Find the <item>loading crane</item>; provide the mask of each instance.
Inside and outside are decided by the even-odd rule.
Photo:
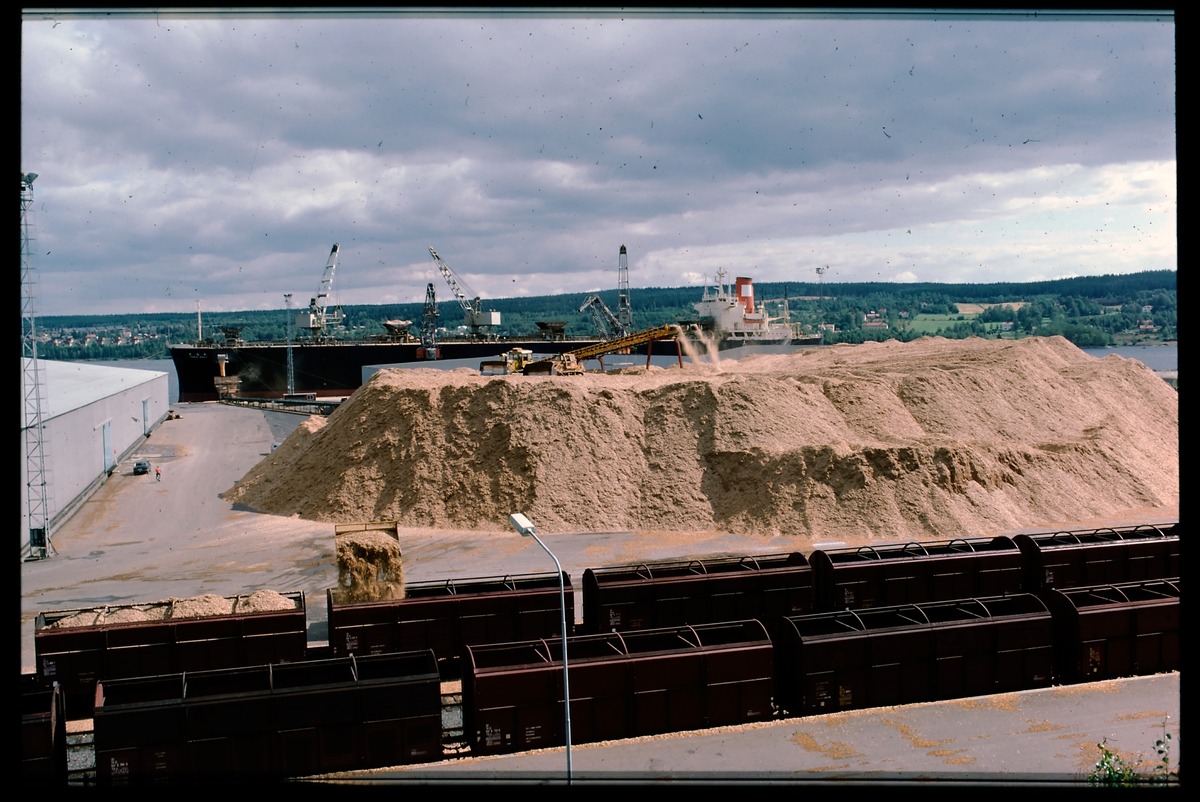
[[[487,334],[487,330],[500,326],[501,315],[498,311],[490,310],[486,312],[482,311],[481,299],[477,294],[472,300],[468,300],[469,289],[465,293],[461,282],[446,262],[441,258],[433,248],[428,247],[435,264],[445,279],[456,299],[464,311],[464,324],[470,328],[472,337],[481,338]]]
[[[630,301],[628,264],[627,257],[627,250],[625,245],[621,245],[619,252],[618,304],[617,317],[624,325],[626,332],[633,330],[633,316]]]
[[[295,323],[297,328],[309,330],[313,339],[322,339],[329,328],[342,322],[343,314],[340,308],[329,309],[328,304],[332,286],[332,282],[339,255],[339,243],[334,243],[325,267],[317,296],[311,299],[308,309],[296,314]]]
[[[438,354],[437,337],[437,327],[439,314],[436,297],[434,283],[428,283],[424,308],[421,320],[420,335],[421,346],[424,350],[425,359],[429,360],[436,359]]]
[[[601,338],[606,341],[616,337],[625,337],[629,333],[626,324],[613,313],[598,295],[593,294],[587,298],[578,311],[582,312],[588,309],[591,313],[594,327]]]

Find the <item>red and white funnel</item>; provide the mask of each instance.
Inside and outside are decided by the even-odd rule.
[[[743,306],[748,314],[755,311],[754,301],[753,279],[744,277],[737,277],[735,281],[737,302]]]

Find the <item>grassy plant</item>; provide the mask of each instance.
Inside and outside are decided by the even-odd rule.
[[[1107,738],[1097,744],[1101,757],[1087,777],[1089,784],[1100,786],[1128,786],[1177,782],[1179,778],[1178,767],[1172,772],[1170,762],[1171,733],[1167,733],[1164,720],[1163,725],[1163,737],[1154,742],[1157,759],[1152,769],[1148,773],[1142,762],[1129,763],[1107,745]]]
[[[1156,741],[1155,746],[1158,759],[1154,767],[1152,779],[1156,782],[1169,782],[1178,781],[1178,766],[1175,771],[1171,771],[1170,764],[1170,749],[1172,737],[1166,730],[1164,720],[1163,725],[1163,737]]]
[[[1124,786],[1137,784],[1142,780],[1135,764],[1126,763],[1117,753],[1107,746],[1106,738],[1096,745],[1101,752],[1101,757],[1087,777],[1089,784],[1103,786]]]

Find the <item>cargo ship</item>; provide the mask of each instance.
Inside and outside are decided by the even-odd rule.
[[[538,355],[559,354],[604,341],[598,337],[575,337],[564,334],[565,322],[538,323],[540,334],[524,337],[479,337],[440,339],[433,348],[426,347],[402,325],[386,325],[390,333],[376,338],[350,340],[327,337],[296,340],[292,345],[292,394],[315,398],[345,397],[361,386],[370,366],[407,364],[446,360],[489,359],[515,348],[524,348]],[[169,349],[176,368],[182,402],[217,401],[223,393],[245,398],[283,398],[288,391],[288,344],[284,342],[245,342],[239,339],[239,329],[226,326],[224,340],[175,345]],[[780,352],[821,343],[820,335],[804,334],[798,324],[786,322],[770,318],[764,308],[755,305],[752,279],[741,277],[726,285],[724,271],[718,271],[714,288],[706,284],[701,300],[694,305],[698,319],[679,322],[693,348],[687,350],[702,355],[715,349],[725,358],[735,358],[748,352]],[[646,354],[644,345],[634,349],[634,353]]]
[[[756,306],[752,278],[738,277],[730,284],[725,283],[725,270],[718,270],[712,287],[706,282],[701,300],[693,306],[699,319],[679,322],[689,339],[701,350],[715,348],[719,352],[756,346],[778,346],[785,351],[791,348],[821,344],[823,335],[805,333],[801,325],[790,323],[786,297],[783,301],[783,318],[771,318],[764,306]]]

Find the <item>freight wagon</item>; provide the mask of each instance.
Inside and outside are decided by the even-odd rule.
[[[338,603],[333,590],[327,590],[330,642],[334,657],[432,649],[447,675],[455,675],[466,644],[502,643],[537,638],[561,637],[562,621],[558,577],[543,573],[414,583],[407,585],[404,598],[377,602]],[[569,575],[562,574],[567,609],[574,611],[574,596]],[[567,624],[570,635],[574,617],[572,612]]]
[[[186,778],[232,780],[305,775],[435,760],[442,757],[440,683],[433,654],[428,651],[176,674],[153,677],[103,681],[97,684],[93,718],[97,776],[102,783]]]
[[[1153,526],[1128,527],[991,538],[972,538],[814,551],[807,560],[799,554],[635,564],[586,570],[583,581],[584,632],[633,631],[646,628],[755,618],[764,621],[772,632],[780,617],[801,614],[1038,592],[1049,587],[1063,588],[1179,576],[1179,538],[1172,528],[1166,531]]]
[[[47,690],[57,682],[67,697],[68,714],[74,718],[89,717],[97,680],[150,676],[170,673],[301,661],[307,657],[307,625],[304,595],[301,591],[279,594],[293,603],[291,609],[184,618],[165,617],[147,621],[142,605],[114,605],[94,610],[68,610],[40,613],[35,621],[36,675],[40,687]],[[69,618],[96,613],[96,623],[86,626],[63,626]],[[232,611],[240,597],[230,597],[225,600]]]
[[[67,778],[67,754],[65,698],[59,685],[54,684],[48,691],[39,687],[34,675],[22,675],[20,682],[21,733],[21,777],[28,784],[63,784]]]
[[[567,641],[573,743],[582,743],[761,721],[772,717],[773,647],[764,626],[758,621],[735,622],[573,637]],[[561,641],[544,641],[486,646],[469,646],[463,679],[464,729],[472,754],[496,754],[563,744],[565,712]]]
[[[584,633],[595,633],[636,630],[751,619],[761,620],[770,627],[783,616],[804,614],[813,611],[812,569],[803,555],[794,552],[789,554],[708,559],[629,565],[586,570],[583,575],[584,601]]]

